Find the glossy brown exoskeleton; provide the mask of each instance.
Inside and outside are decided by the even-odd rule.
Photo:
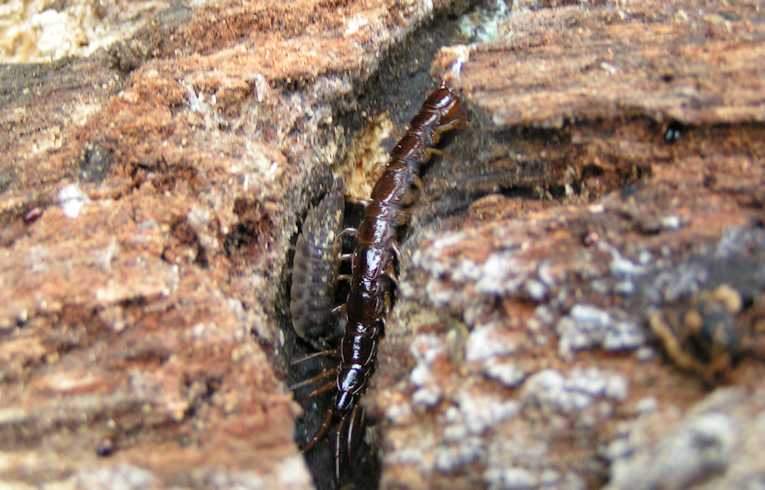
[[[444,82],[427,98],[418,114],[412,120],[408,130],[392,151],[390,159],[383,174],[377,181],[367,204],[361,224],[355,232],[356,244],[351,259],[350,291],[343,309],[346,315],[345,331],[335,352],[339,359],[338,368],[325,371],[299,385],[332,377],[337,378],[311,391],[308,398],[332,391],[337,391],[332,405],[327,411],[320,427],[302,450],[309,451],[324,437],[334,422],[338,423],[335,452],[336,472],[339,479],[341,436],[343,428],[347,424],[347,444],[349,453],[355,437],[357,423],[363,419],[358,402],[365,390],[370,377],[374,372],[379,339],[384,327],[385,316],[389,303],[387,299],[394,269],[395,244],[397,227],[407,222],[408,214],[404,209],[410,202],[412,186],[420,187],[419,174],[423,165],[440,152],[435,147],[446,132],[465,127],[467,123],[467,112],[459,98]]]

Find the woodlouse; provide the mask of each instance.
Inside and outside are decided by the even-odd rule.
[[[341,180],[335,179],[329,191],[315,208],[311,209],[304,220],[302,231],[296,242],[292,274],[292,285],[290,297],[290,309],[294,331],[302,338],[318,349],[326,349],[330,340],[335,339],[343,333],[335,330],[335,316],[331,311],[334,306],[335,286],[338,276],[338,259],[341,249],[340,241],[335,239],[342,226],[344,217],[344,188]]]
[[[307,399],[336,390],[336,395],[319,428],[303,449],[309,452],[326,434],[336,421],[335,472],[338,479],[340,471],[340,443],[343,427],[347,424],[347,451],[350,455],[357,432],[356,425],[364,418],[358,403],[375,368],[378,340],[383,331],[391,281],[395,283],[393,256],[397,255],[396,236],[397,227],[408,222],[408,213],[404,208],[412,202],[412,187],[422,188],[419,176],[423,165],[440,152],[436,148],[443,134],[467,126],[467,112],[456,94],[444,82],[427,98],[418,114],[412,119],[408,130],[392,151],[390,159],[381,177],[377,180],[365,209],[363,220],[355,232],[356,244],[351,260],[350,292],[342,309],[346,316],[345,331],[336,350],[327,350],[317,354],[336,355],[339,359],[336,369],[328,369],[313,377],[298,384],[294,388],[332,377],[336,378],[316,388],[308,395]]]

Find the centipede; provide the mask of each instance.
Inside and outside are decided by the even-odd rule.
[[[344,257],[350,260],[349,290],[345,303],[331,309],[343,319],[344,330],[335,349],[320,351],[305,358],[321,355],[334,356],[338,361],[336,367],[323,370],[318,375],[298,383],[294,388],[322,382],[319,386],[309,393],[306,400],[334,391],[334,397],[318,429],[302,449],[304,453],[311,451],[328,433],[332,427],[336,426],[335,457],[335,479],[340,480],[341,450],[344,444],[349,459],[364,419],[363,409],[359,403],[375,370],[379,342],[385,328],[385,320],[391,306],[390,298],[397,283],[396,264],[401,262],[397,242],[399,228],[409,223],[410,209],[423,187],[420,176],[424,168],[433,157],[443,155],[437,147],[445,134],[468,126],[467,110],[456,93],[443,80],[424,102],[420,110],[411,121],[406,132],[392,150],[384,171],[374,185],[370,198],[366,201],[362,220],[357,229],[345,228],[335,236],[335,241],[347,235],[353,238],[355,246],[352,253]]]

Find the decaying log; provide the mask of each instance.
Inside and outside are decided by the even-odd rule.
[[[290,246],[306,211],[328,187],[333,172],[366,186],[367,156],[382,153],[373,137],[407,122],[433,84],[427,73],[448,79],[471,109],[471,128],[454,137],[445,156],[428,168],[410,227],[403,231],[400,285],[365,405],[373,417],[385,488],[739,488],[762,481],[765,351],[765,16],[759,2],[513,2],[410,1],[300,2],[173,2],[148,17],[136,34],[83,58],[0,67],[0,346],[0,482],[10,488],[307,488],[332,486],[330,448],[317,448],[312,477],[292,437],[301,409],[287,388],[288,360],[304,349],[289,329]]]

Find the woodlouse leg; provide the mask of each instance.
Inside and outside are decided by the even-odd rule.
[[[416,201],[419,195],[423,195],[424,184],[421,178],[416,174],[411,174],[412,188],[408,188],[402,200],[402,204],[406,207],[413,205]]]
[[[332,368],[329,368],[322,371],[317,375],[306,379],[289,387],[290,390],[295,390],[304,386],[309,385],[317,381],[331,377],[336,374],[336,369]]]
[[[398,246],[395,242],[391,242],[391,249],[393,252],[395,259],[399,265],[401,262],[401,252]]]
[[[336,349],[328,349],[322,351],[316,352],[299,358],[291,361],[289,365],[293,366],[297,365],[301,363],[317,357],[324,356],[336,356],[337,354]]]
[[[326,411],[325,419],[322,422],[321,426],[308,443],[301,449],[305,453],[313,449],[316,445],[326,434],[332,423],[333,413],[331,408]]]
[[[342,304],[337,306],[332,309],[331,311],[334,315],[339,316],[346,319],[347,321],[347,307],[345,303]]]
[[[399,288],[399,284],[398,280],[395,275],[394,271],[389,269],[384,272],[384,274],[385,278],[393,284],[397,289]]]
[[[350,227],[344,229],[335,235],[334,241],[336,245],[340,239],[341,240],[344,236],[349,236],[353,238],[357,237],[358,230],[355,228]]]
[[[408,210],[402,209],[397,214],[395,219],[398,226],[406,225],[410,220],[411,216],[411,214]]]
[[[418,191],[422,193],[424,188],[424,183],[420,177],[416,174],[412,174],[412,182],[414,186]]]
[[[346,197],[346,202],[354,205],[358,205],[365,209],[372,201],[371,199],[367,198],[356,198]]]

